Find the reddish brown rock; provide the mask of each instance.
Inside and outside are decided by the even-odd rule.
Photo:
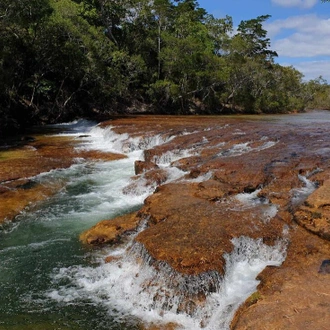
[[[292,198],[297,189],[302,189],[305,183],[300,179],[299,175],[307,176],[310,180],[323,184],[326,179],[324,174],[329,167],[329,154],[323,152],[329,143],[327,123],[318,129],[312,124],[298,124],[293,128],[275,123],[268,125],[230,120],[218,124],[207,118],[199,121],[200,127],[192,128],[193,118],[186,118],[185,123],[191,132],[200,129],[201,134],[172,140],[169,144],[158,147],[146,154],[151,159],[165,152],[179,147],[190,148],[193,144],[200,154],[177,161],[172,165],[188,172],[187,179],[195,179],[209,172],[213,179],[203,183],[172,184],[159,187],[153,195],[147,199],[141,212],[150,217],[149,228],[138,235],[137,240],[143,244],[154,258],[165,261],[178,271],[189,274],[215,269],[221,272],[223,268],[222,254],[232,249],[230,238],[243,234],[253,237],[263,237],[265,243],[271,244],[276,237],[281,237],[285,231],[289,240],[287,259],[281,267],[269,267],[259,275],[261,283],[256,294],[249,298],[237,313],[232,325],[232,329],[286,329],[327,328],[329,321],[327,312],[329,305],[327,301],[330,293],[327,289],[327,275],[318,273],[322,260],[327,260],[330,249],[328,243],[298,227],[293,220],[294,216],[298,220],[299,212],[311,220],[311,212],[321,212],[323,218],[327,218],[327,207],[325,203],[311,203],[312,195],[306,205],[292,205]],[[263,223],[259,208],[252,208],[234,203],[232,199],[236,193],[251,192],[259,188],[258,198],[278,207],[277,217]],[[174,132],[182,123],[182,118],[176,118],[168,124],[166,120],[157,122],[161,131],[170,127]],[[152,125],[152,121],[145,118],[141,120],[142,127]],[[320,219],[318,213],[314,213],[314,218]],[[313,211],[308,203],[317,207]],[[240,145],[241,150],[235,149],[235,145]],[[310,138],[319,134],[319,138]],[[203,131],[207,126],[212,128]],[[135,125],[139,125],[140,119]]]
[[[329,310],[330,306],[329,301],[330,292],[329,285],[330,277],[319,273],[319,268],[324,258],[329,257],[330,246],[329,242],[324,241],[316,236],[310,234],[302,228],[297,227],[290,233],[290,244],[288,248],[288,255],[283,265],[277,268],[268,267],[258,277],[261,282],[258,288],[257,300],[253,304],[249,304],[249,298],[237,313],[232,323],[231,329],[239,330],[256,329],[287,329],[291,330],[302,329],[326,329],[329,323]]]
[[[329,274],[319,273],[321,262],[329,259],[330,244],[327,240],[329,212],[328,196],[330,160],[329,148],[330,142],[330,128],[327,122],[316,123],[296,120],[285,122],[284,118],[262,121],[263,117],[174,117],[140,116],[136,118],[118,118],[110,122],[116,133],[127,133],[133,137],[140,136],[142,131],[146,140],[159,133],[168,142],[145,152],[145,163],[138,164],[136,186],[143,181],[147,185],[161,185],[146,201],[139,213],[104,222],[83,236],[84,242],[96,243],[117,242],[128,232],[134,231],[141,218],[147,217],[149,226],[139,234],[136,239],[156,261],[162,261],[180,273],[194,275],[216,270],[220,275],[225,268],[223,254],[232,251],[231,239],[244,235],[253,238],[262,238],[264,243],[271,245],[280,237],[288,240],[287,258],[281,267],[268,267],[258,277],[261,281],[257,293],[250,297],[236,314],[232,325],[232,329],[327,329],[329,322]],[[59,167],[72,163],[72,157],[80,157],[73,151],[73,144],[66,150],[63,141],[58,143],[59,155],[53,158],[56,148],[44,150],[42,141],[36,139],[31,149],[26,150],[29,159],[26,164],[39,161],[44,168]],[[155,159],[168,152],[185,157],[170,164],[187,172],[182,181],[166,184],[167,172],[154,167]],[[304,201],[304,195],[298,203],[293,203],[293,196],[306,186],[302,176],[319,183],[319,188]],[[8,171],[2,176],[13,180],[23,177],[20,173],[33,173],[33,170],[18,167]],[[243,193],[255,193],[252,201],[239,200],[234,196]],[[277,207],[277,216],[266,215],[270,207]],[[3,186],[2,194],[13,187]],[[45,158],[52,159],[50,164]]]
[[[172,323],[168,323],[165,325],[158,324],[142,325],[138,328],[141,330],[175,330],[179,327],[178,324],[171,322]]]
[[[205,200],[212,201],[214,202],[219,201],[223,198],[228,196],[233,195],[234,192],[229,185],[227,185],[216,180],[211,179],[206,181],[205,181],[198,184],[198,188],[196,190],[195,196]]]
[[[90,229],[84,232],[80,235],[80,239],[83,243],[93,245],[112,244],[119,243],[124,236],[135,231],[141,220],[137,213],[133,213],[128,215],[120,216],[113,220],[104,220],[100,222]]]
[[[106,262],[104,263],[109,263],[114,262],[120,260],[120,258],[113,256],[107,256],[104,261]]]
[[[135,161],[134,167],[135,171],[135,174],[138,175],[151,170],[158,169],[159,167],[155,164],[153,162],[149,162],[138,160],[139,161]]]
[[[28,189],[20,188],[11,189],[0,193],[0,222],[11,220],[24,209],[28,207],[31,211],[35,207],[37,203],[45,199],[59,190],[61,186],[60,184],[55,184],[47,186],[38,184],[39,185],[35,185]]]
[[[149,227],[139,234],[136,240],[144,245],[149,253],[157,260],[165,261],[173,268],[182,273],[195,275],[204,272],[215,270],[222,274],[224,265],[223,254],[232,251],[232,244],[230,240],[234,237],[247,236],[254,238],[263,237],[266,243],[272,244],[282,233],[284,224],[278,217],[271,220],[272,226],[267,223],[259,209],[255,207],[243,208],[238,206],[239,202],[233,198],[222,202],[213,202],[209,200],[219,200],[225,193],[217,189],[222,185],[214,182],[205,185],[188,183],[167,184],[158,188],[156,192],[147,199],[140,213],[149,219]],[[207,185],[210,193],[205,192]]]
[[[202,158],[199,156],[192,156],[192,157],[180,159],[177,161],[176,161],[174,165],[178,168],[184,171],[190,171],[191,169],[190,176],[192,178],[196,178],[199,174],[200,176],[201,173],[200,169],[196,168],[201,164],[202,164]]]
[[[174,330],[178,329],[179,325],[175,323],[171,322],[172,323],[167,323],[166,325],[158,324],[152,324],[147,326],[145,325],[141,325],[140,329],[143,330]]]
[[[88,160],[97,161],[97,160],[104,161],[110,161],[122,159],[127,157],[126,155],[120,154],[107,152],[97,151],[93,151],[76,150],[76,157],[80,157]]]
[[[323,181],[322,185],[317,189],[310,195],[302,206],[301,205],[294,215],[297,222],[302,226],[311,232],[321,237],[330,241],[330,180],[328,179]]]

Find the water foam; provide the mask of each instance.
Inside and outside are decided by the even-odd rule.
[[[303,187],[299,188],[292,189],[291,192],[292,197],[291,198],[291,202],[294,207],[298,206],[317,188],[317,184],[309,180],[306,176],[300,175],[298,175],[299,180],[303,183]]]
[[[265,142],[261,145],[256,147],[252,147],[250,146],[251,142],[248,142],[236,144],[229,149],[221,151],[218,155],[218,156],[223,157],[231,157],[240,156],[247,153],[254,151],[261,151],[272,147],[276,145],[278,142],[274,141],[268,141],[266,142]],[[260,139],[263,140],[265,139]]]
[[[204,182],[209,180],[213,177],[213,173],[212,171],[208,171],[208,172],[201,174],[195,178],[191,179],[185,179],[184,181],[188,182],[192,182],[199,183]]]
[[[123,191],[127,195],[134,198],[134,197],[139,196],[144,199],[153,193],[159,185],[164,183],[168,183],[180,180],[180,179],[187,173],[175,167],[169,167],[167,168],[163,168],[159,176],[155,175],[154,179],[147,178],[148,174],[147,172],[143,173],[133,180],[131,180],[131,183],[126,186]]]
[[[222,330],[229,329],[230,322],[235,311],[244,300],[254,292],[258,283],[255,279],[256,275],[267,265],[279,266],[285,258],[285,242],[280,242],[272,247],[263,244],[261,240],[255,240],[245,237],[232,239],[234,249],[232,253],[225,255],[226,263],[226,275],[222,278],[216,271],[193,276],[182,275],[174,271],[165,263],[154,261],[139,244],[135,244],[128,252],[122,249],[119,253],[112,252],[118,259],[108,264],[101,262],[97,267],[89,267],[75,266],[58,269],[53,275],[53,284],[57,289],[50,290],[46,295],[51,299],[59,302],[72,304],[80,300],[90,300],[94,303],[108,309],[109,314],[120,322],[122,318],[129,317],[137,318],[148,324],[153,323],[165,324],[172,322],[179,325],[180,329],[197,329]]]
[[[110,126],[103,128],[96,126],[89,131],[87,136],[83,138],[84,144],[79,148],[90,150],[98,150],[106,152],[124,153],[129,156],[138,158],[142,156],[141,155],[143,150],[150,149],[156,146],[164,144],[174,139],[175,137],[174,135],[170,136],[166,134],[166,135],[159,134],[153,135],[147,134],[143,136],[130,137],[127,133],[121,134],[116,133],[113,129],[114,127]]]
[[[250,193],[241,193],[236,195],[235,198],[237,200],[241,203],[238,207],[239,208],[252,208],[258,206],[263,211],[261,212],[262,220],[266,223],[268,223],[271,219],[275,217],[278,211],[278,207],[274,204],[270,203],[268,199],[263,197],[259,197],[258,195],[261,190],[262,189],[258,189]]]
[[[168,151],[164,153],[159,156],[154,156],[153,158],[153,162],[158,165],[163,166],[170,166],[171,164],[172,163],[181,159],[193,156],[198,155],[198,154],[194,148],[189,149],[175,150]]]
[[[109,263],[103,262],[105,250],[91,254],[98,265],[90,266],[77,265],[55,268],[52,275],[52,287],[45,295],[51,300],[63,304],[75,304],[81,301],[87,301],[108,310],[109,315],[119,323],[128,318],[138,319],[145,323],[158,323],[165,324],[171,322],[178,324],[182,329],[228,329],[233,314],[239,305],[255,290],[257,283],[255,277],[267,264],[278,265],[284,260],[284,251],[282,243],[270,248],[260,241],[242,237],[233,240],[234,249],[232,253],[226,256],[226,274],[223,278],[216,272],[205,273],[198,276],[186,276],[173,271],[166,263],[156,262],[151,258],[141,245],[133,243],[134,235],[126,245],[106,252],[115,258]],[[84,212],[101,213],[115,205],[111,214],[115,215],[120,207],[127,208],[127,203],[138,204],[155,189],[156,183],[148,184],[144,172],[135,182],[136,191],[124,189],[132,184],[131,178],[134,160],[143,158],[143,150],[166,143],[176,137],[159,135],[140,137],[131,137],[126,134],[116,134],[111,127],[101,128],[97,126],[90,130],[88,136],[82,137],[83,144],[80,148],[123,153],[127,155],[127,159],[91,165],[93,169],[89,174],[87,165],[81,164],[77,173],[83,169],[87,173],[69,183],[65,192],[75,191],[75,185],[83,185],[85,180],[90,180],[95,188],[87,190],[72,198],[76,198],[89,207],[82,210],[72,210],[70,216],[79,215]],[[168,152],[155,160],[167,173],[166,182],[179,180],[185,173],[170,165],[173,161],[192,154],[192,149]],[[232,155],[251,150],[247,143],[235,146]],[[117,179],[110,181],[108,177]]]

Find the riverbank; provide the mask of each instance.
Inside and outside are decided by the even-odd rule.
[[[330,197],[329,188],[330,169],[329,136],[329,116],[316,113],[309,115],[263,117],[171,117],[143,116],[135,118],[120,118],[101,125],[105,139],[109,134],[109,124],[119,137],[123,150],[138,148],[145,149],[143,159],[135,162],[135,175],[130,184],[122,190],[129,196],[144,187],[156,191],[147,198],[139,211],[104,222],[85,233],[82,239],[86,242],[103,245],[108,238],[114,249],[140,226],[134,241],[142,247],[149,266],[156,271],[171,271],[172,279],[168,284],[183,277],[189,287],[195,291],[183,300],[177,312],[195,315],[221,283],[221,279],[228,269],[228,256],[234,253],[243,256],[252,245],[244,244],[239,240],[244,237],[250,242],[259,242],[258,252],[269,248],[275,255],[275,248],[286,257],[282,264],[277,260],[258,275],[260,282],[257,292],[250,296],[236,313],[231,325],[231,329],[306,329],[312,326],[320,330],[329,323],[328,285],[330,280],[327,266],[320,270],[322,262],[330,258],[328,201]],[[43,199],[48,197],[39,187],[32,187],[28,179],[20,180],[54,168],[68,167],[80,158],[115,159],[126,156],[100,151],[94,152],[74,149],[80,138],[56,137],[35,137],[34,141],[8,154],[0,153],[3,192],[0,197],[5,199],[7,190],[16,190],[16,199],[36,202],[29,193],[24,198],[24,192],[32,192],[34,188]],[[124,263],[119,257],[106,259],[109,265]],[[14,200],[1,199],[1,205],[14,205]],[[206,326],[210,319],[208,315],[200,326]],[[155,327],[166,329],[175,325],[165,325]],[[152,146],[151,139],[163,142]],[[50,189],[51,193],[59,189],[56,185]],[[151,286],[158,286],[155,280]]]

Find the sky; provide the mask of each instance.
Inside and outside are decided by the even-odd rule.
[[[232,17],[236,27],[243,20],[251,19],[261,15],[269,14],[272,17],[265,22],[264,27],[268,32],[268,36],[271,41],[271,49],[276,51],[279,55],[275,62],[285,66],[291,65],[303,73],[305,80],[315,79],[321,76],[330,84],[330,2],[322,4],[321,0],[229,0],[225,1],[215,0],[197,0],[199,7],[203,8],[210,14],[218,18],[224,17],[228,15]]]

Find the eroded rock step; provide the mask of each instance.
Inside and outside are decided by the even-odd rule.
[[[328,187],[330,178],[329,157],[330,134],[328,123],[316,128],[312,123],[293,126],[274,122],[238,121],[233,119],[223,120],[187,118],[144,118],[123,120],[115,121],[117,133],[128,132],[131,136],[143,134],[165,134],[175,136],[170,142],[146,151],[144,161],[136,164],[136,181],[142,176],[148,178],[145,182],[161,184],[145,202],[143,207],[138,213],[101,223],[82,235],[83,241],[91,243],[116,243],[128,231],[133,229],[129,224],[139,224],[142,219],[148,219],[146,228],[136,236],[135,241],[142,244],[153,260],[164,262],[181,275],[195,276],[215,271],[222,276],[225,268],[224,254],[230,253],[233,249],[232,239],[244,236],[261,240],[271,247],[279,240],[287,241],[287,258],[280,267],[268,267],[258,276],[261,281],[256,294],[249,298],[236,314],[232,323],[232,329],[260,329],[264,327],[280,329],[306,329],[310,324],[319,329],[329,324],[329,274],[319,271],[322,261],[330,258],[329,227],[329,210],[330,192]],[[158,165],[167,153],[184,155],[183,150],[190,150],[190,154],[175,161],[170,165],[186,172],[185,180],[166,184],[167,178]]]

